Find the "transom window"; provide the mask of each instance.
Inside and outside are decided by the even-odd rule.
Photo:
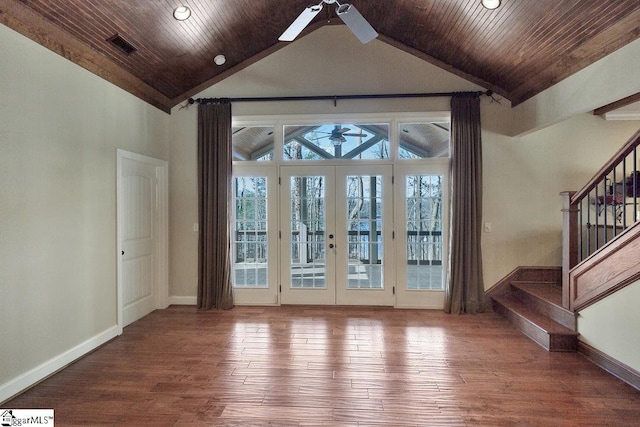
[[[449,157],[449,135],[450,127],[448,122],[429,122],[425,123],[408,123],[399,125],[399,148],[398,157],[401,159],[414,159],[444,157]]]
[[[281,144],[276,145],[276,133],[273,125],[234,126],[232,140],[234,161],[253,161],[266,162],[278,160],[285,161],[362,160],[382,160],[394,157],[390,140],[391,123],[335,123],[282,125]],[[414,159],[445,158],[449,157],[449,123],[444,121],[416,121],[397,124],[398,141],[396,158],[400,160]],[[276,146],[281,147],[280,155],[276,154]]]
[[[389,159],[389,124],[324,124],[312,126],[284,126],[284,160],[318,160],[349,159]]]

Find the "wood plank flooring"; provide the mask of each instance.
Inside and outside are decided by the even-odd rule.
[[[124,329],[124,334],[6,404],[3,408],[54,408],[56,426],[112,425],[117,426],[264,426],[608,426],[640,426],[640,393],[574,353],[550,353],[533,343],[494,313],[456,316],[436,311],[396,310],[385,308],[326,307],[238,307],[226,312],[198,312],[194,307],[176,306],[154,312]]]

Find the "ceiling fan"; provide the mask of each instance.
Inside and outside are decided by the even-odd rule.
[[[323,8],[323,3],[330,4],[337,4],[336,13],[363,44],[367,43],[376,38],[378,34],[353,5],[347,3],[341,4],[336,0],[322,0],[319,4],[306,7],[298,17],[279,38],[280,41],[293,41],[306,27]]]
[[[358,137],[366,136],[366,134],[361,132],[359,133],[347,133],[351,130],[348,128],[341,128],[336,124],[334,128],[331,132],[317,132],[322,133],[328,134],[328,140],[332,141],[333,145],[339,145],[347,141],[346,136],[360,136]],[[317,139],[327,138],[326,137],[322,137]]]

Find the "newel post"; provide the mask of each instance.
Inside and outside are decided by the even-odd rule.
[[[577,192],[573,191],[565,191],[560,193],[563,200],[563,208],[562,206],[563,218],[562,249],[562,304],[565,309],[570,309],[570,302],[571,294],[570,289],[569,272],[578,262],[578,253],[579,235],[578,218],[579,210],[577,205],[571,205],[571,198]]]

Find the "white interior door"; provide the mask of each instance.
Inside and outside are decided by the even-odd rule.
[[[144,157],[133,153],[125,154],[119,151],[118,164],[119,173],[118,194],[118,228],[120,257],[119,266],[119,295],[120,323],[123,327],[143,317],[157,308],[166,307],[166,262],[166,208],[166,186],[160,184],[165,182],[164,170],[156,164],[146,161]]]
[[[394,305],[393,286],[392,228],[391,165],[359,166],[322,166],[281,167],[281,304],[360,305]]]

